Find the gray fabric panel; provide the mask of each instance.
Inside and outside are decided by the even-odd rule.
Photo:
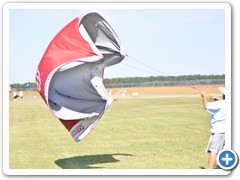
[[[102,18],[99,14],[95,13],[91,13],[82,18],[81,24],[83,24],[86,30],[94,43],[98,40],[98,41],[102,41],[103,46],[107,41],[106,46],[107,48],[109,43],[119,50],[120,50],[120,47],[112,32],[109,28],[110,28],[110,26],[105,19]],[[104,35],[103,37],[99,35],[100,30]]]
[[[77,112],[86,113],[90,114],[94,112],[97,113],[102,113],[104,110],[106,101],[104,100],[94,100],[96,101],[86,100],[82,99],[70,98],[66,96],[60,95],[56,93],[52,93],[51,95],[51,99],[49,99],[49,104],[52,110],[53,110],[57,111],[61,109],[61,107],[64,107]]]
[[[87,63],[64,71],[58,72],[54,75],[51,81],[49,92],[49,100],[55,103],[56,105],[52,104],[51,108],[56,110],[62,106],[69,109],[79,112],[84,113],[90,113],[95,112],[100,113],[104,111],[106,101],[102,99],[93,86],[90,81],[92,77],[91,72],[92,68],[96,67],[96,63]]]
[[[91,79],[95,76],[103,77],[103,71],[106,66],[110,66],[119,62],[122,60],[120,53],[115,55],[109,55],[102,59],[101,61],[92,63],[86,63],[60,72],[56,72],[52,78],[49,90],[49,101],[54,102],[49,104],[52,109],[57,110],[61,108],[62,106],[69,109],[79,112],[84,113],[93,113],[91,112],[102,113],[104,110],[106,101],[102,99],[91,83]]]
[[[90,82],[93,76],[92,75],[92,70],[98,65],[95,61],[95,63],[87,63],[68,69],[67,70],[55,73],[51,81],[51,84],[50,91],[55,92],[61,95],[65,96],[69,96],[72,98],[76,98],[89,100],[97,100],[101,99],[100,95],[99,95]]]
[[[115,53],[115,54],[104,55],[104,57],[92,71],[91,73],[92,77],[96,76],[101,77],[103,78],[103,74],[105,66],[106,67],[111,66],[118,63],[122,61],[122,59],[123,59],[119,53]]]

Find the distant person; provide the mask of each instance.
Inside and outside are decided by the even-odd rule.
[[[12,99],[12,90],[10,85],[9,87],[9,101],[13,100]]]
[[[222,98],[212,98],[216,101],[210,102],[208,102],[207,96],[205,92],[204,91],[200,91],[201,95],[203,99],[203,106],[206,110],[206,111],[212,115],[211,120],[211,135],[209,139],[208,145],[206,149],[206,153],[209,153],[208,167],[209,169],[213,169],[215,167],[217,158],[217,154],[224,148],[225,144],[225,110],[226,106],[225,101],[225,88],[223,87],[218,88],[223,95]]]
[[[20,103],[22,103],[23,99],[23,92],[21,90],[19,93]]]
[[[13,102],[17,101],[15,100],[20,96],[18,96],[16,91],[14,91],[12,92]]]

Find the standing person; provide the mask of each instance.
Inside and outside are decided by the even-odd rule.
[[[223,87],[218,88],[223,95],[223,97],[221,98],[214,98],[215,102],[208,102],[207,96],[205,92],[204,91],[200,91],[203,99],[203,106],[206,110],[206,111],[212,115],[211,120],[211,135],[209,139],[208,145],[206,149],[206,153],[209,153],[208,167],[209,169],[213,169],[215,167],[216,163],[217,155],[219,151],[223,149],[225,145],[225,88]]]
[[[9,87],[9,101],[13,100],[12,99],[12,90],[10,85]]]
[[[23,97],[23,92],[21,90],[19,93],[20,101],[20,103],[22,103]]]
[[[12,91],[13,102],[15,102],[18,97],[17,92],[16,91]]]

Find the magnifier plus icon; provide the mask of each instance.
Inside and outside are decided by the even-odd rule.
[[[225,164],[228,165],[229,165],[229,162],[234,160],[232,159],[234,158],[230,158],[228,153],[227,153],[225,158],[222,158],[222,161],[225,161]]]
[[[238,157],[236,153],[232,150],[224,150],[220,151],[217,157],[218,165],[223,169],[228,170],[232,169],[236,166],[238,159]]]

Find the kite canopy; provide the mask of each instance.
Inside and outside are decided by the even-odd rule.
[[[50,43],[43,56],[39,64],[36,75],[36,85],[39,92],[51,111],[63,124],[71,134],[75,141],[80,141],[93,129],[98,121],[112,102],[112,98],[103,85],[103,80],[104,68],[121,62],[125,56],[121,46],[120,40],[110,25],[98,13],[90,13],[80,17],[76,18],[61,30]]]

